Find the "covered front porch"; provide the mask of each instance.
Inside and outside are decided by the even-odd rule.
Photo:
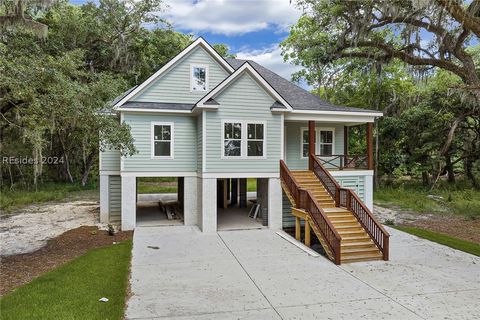
[[[310,154],[314,155],[336,180],[341,187],[350,189],[356,193],[369,209],[373,210],[373,183],[374,163],[373,140],[373,118],[368,122],[347,121],[343,122],[326,121],[321,119],[317,120],[286,120],[284,130],[284,161],[290,170],[312,170],[313,163]]]

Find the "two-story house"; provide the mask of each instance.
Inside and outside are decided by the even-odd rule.
[[[337,106],[323,100],[254,62],[236,59],[223,59],[204,39],[200,37],[144,82],[117,99],[115,108],[120,120],[130,126],[138,153],[128,157],[121,157],[119,151],[111,150],[100,153],[101,220],[105,222],[119,220],[124,231],[134,229],[136,225],[136,180],[141,177],[177,177],[179,182],[185,225],[197,225],[204,232],[216,232],[219,198],[224,195],[234,203],[246,204],[246,178],[255,178],[257,182],[257,199],[269,228],[278,229],[296,226],[298,239],[303,221],[308,233],[313,230],[331,258],[339,263],[348,257],[359,258],[359,252],[370,258],[388,258],[388,235],[372,216],[373,169],[372,134],[374,120],[383,114],[377,111]],[[367,154],[362,155],[348,155],[348,127],[366,125]]]

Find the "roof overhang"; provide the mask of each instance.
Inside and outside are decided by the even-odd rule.
[[[383,113],[379,112],[365,112],[343,111],[327,111],[305,110],[298,110],[298,109],[285,115],[285,121],[308,121],[331,122],[340,122],[357,123],[361,123],[374,122],[376,118],[383,116]]]
[[[221,56],[216,52],[214,48],[209,45],[202,37],[199,37],[176,56],[141,84],[135,88],[114,105],[115,110],[116,109],[122,106],[122,105],[133,97],[168,70],[189,53],[194,49],[199,46],[203,47],[218,63],[230,73],[232,73],[235,71],[231,65]]]
[[[271,108],[272,111],[276,111],[289,112],[293,110],[289,103],[246,61],[243,65],[236,70],[228,77],[208,93],[195,104],[194,110],[198,108],[202,109],[204,108],[213,109],[218,108],[218,105],[214,105],[207,103],[210,99],[212,99],[219,94],[239,77],[246,72],[252,76],[262,87],[265,90],[277,101],[286,108]]]

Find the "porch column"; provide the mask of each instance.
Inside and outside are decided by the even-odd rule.
[[[313,161],[310,156],[310,154],[311,154],[315,155],[315,121],[310,121],[308,122],[309,146],[309,154],[308,156],[309,170],[313,170]]]
[[[100,222],[103,223],[108,223],[109,221],[109,204],[110,200],[109,189],[110,189],[109,176],[107,175],[102,175],[101,173],[100,178]]]
[[[367,166],[368,170],[372,170],[374,169],[373,160],[373,123],[367,123],[367,130],[366,134],[367,142]]]
[[[122,231],[131,230],[135,229],[136,221],[136,177],[128,176],[122,176],[121,179],[121,227]]]
[[[197,177],[183,177],[184,182],[183,187],[183,197],[182,195],[183,202],[184,224],[187,225],[198,225],[198,194],[197,185],[198,187]]]

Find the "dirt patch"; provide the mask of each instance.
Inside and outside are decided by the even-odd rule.
[[[387,208],[374,205],[374,209],[375,215],[379,218],[382,223],[392,223],[396,225],[400,225],[411,226],[445,234],[457,238],[478,243],[480,243],[480,220],[469,220],[462,217],[450,214],[441,214],[421,213],[404,211],[394,208]]]
[[[108,235],[107,231],[98,229],[96,226],[83,226],[78,228],[70,230],[52,239],[48,240],[45,246],[38,250],[30,253],[6,256],[0,256],[0,295],[4,295],[13,289],[29,282],[35,278],[53,269],[62,265],[71,260],[84,254],[91,249],[111,245],[125,240],[132,239],[133,231],[118,232],[113,236]]]
[[[85,200],[79,200],[65,203],[48,203],[26,207],[0,219],[0,256],[26,253],[35,251],[45,245],[48,240],[57,236],[69,230],[83,226],[91,226],[95,225],[105,228],[107,227],[99,224],[99,205],[97,201]]]

